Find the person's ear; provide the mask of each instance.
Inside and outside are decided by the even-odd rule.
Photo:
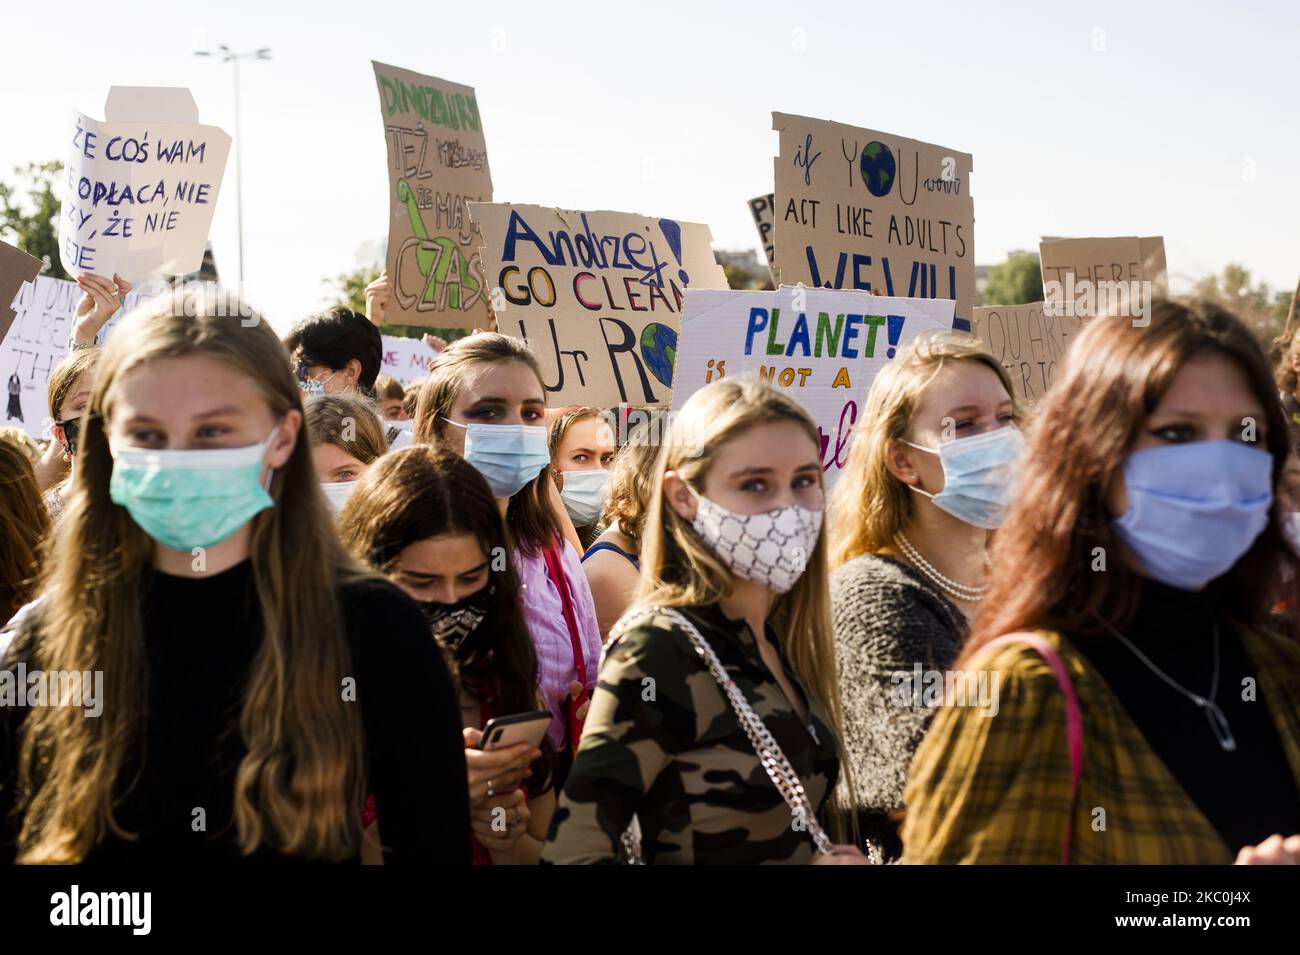
[[[343,370],[344,376],[347,380],[348,385],[353,389],[357,389],[362,372],[362,366],[358,359],[349,359]]]
[[[891,439],[888,445],[885,457],[886,467],[890,474],[905,484],[916,485],[920,479],[913,460],[914,449],[900,441]]]
[[[663,490],[665,503],[680,517],[687,522],[693,522],[698,509],[698,502],[684,480],[674,471],[665,472]]]
[[[275,469],[283,467],[290,459],[298,438],[303,420],[301,411],[292,408],[286,415],[273,434],[265,459],[268,468]]]

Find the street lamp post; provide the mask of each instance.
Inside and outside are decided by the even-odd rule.
[[[239,60],[244,59],[253,59],[266,60],[270,59],[270,48],[260,48],[254,51],[242,53],[234,53],[225,45],[218,45],[216,53],[205,50],[195,50],[194,55],[203,57],[220,56],[223,63],[231,63],[233,69],[235,116],[235,134],[237,207],[238,271],[239,286],[242,295],[243,273],[242,182],[240,108]]]

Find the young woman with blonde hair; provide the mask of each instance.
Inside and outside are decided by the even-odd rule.
[[[549,442],[553,471],[566,511],[573,522],[584,549],[594,542],[601,530],[599,523],[610,478],[610,465],[618,451],[613,423],[614,413],[591,407],[579,407],[557,415],[549,426]]]
[[[832,844],[822,825],[838,821],[833,794],[840,774],[838,690],[827,593],[826,543],[821,534],[824,498],[817,429],[793,399],[755,380],[727,380],[702,388],[682,406],[657,461],[641,550],[642,576],[635,607],[613,630],[582,744],[560,801],[543,860],[553,862],[613,862],[635,817],[644,861],[658,863],[866,862],[860,850]],[[775,757],[767,770],[756,752],[756,742]]]
[[[273,858],[342,862],[360,859],[365,796],[373,793],[390,861],[469,862],[468,813],[465,789],[442,784],[466,772],[455,690],[419,609],[409,597],[347,556],[336,540],[302,434],[302,406],[285,351],[268,325],[233,297],[210,288],[154,298],[123,319],[103,352],[80,439],[73,491],[38,589],[43,599],[25,615],[0,663],[45,672],[102,674],[102,686],[83,687],[83,706],[45,705],[0,708],[0,854],[24,862],[167,860],[181,862]],[[410,685],[411,673],[423,674],[418,693]],[[93,696],[104,705],[92,719]]]
[[[89,403],[99,351],[97,347],[75,349],[51,371],[47,385],[49,411],[52,422],[52,437],[41,460],[36,466],[36,476],[44,495],[44,502],[52,520],[58,520],[64,508],[64,495],[71,491],[71,476],[77,448],[77,440],[82,418]]]
[[[901,855],[898,826],[908,765],[941,696],[925,689],[936,684],[955,660],[968,629],[967,618],[979,604],[986,587],[988,538],[1001,521],[1023,445],[1007,373],[971,337],[954,333],[930,333],[912,341],[876,376],[855,426],[848,463],[836,486],[831,508],[832,554],[831,602],[846,718],[845,750],[853,764],[856,787],[853,803],[861,830],[892,859]]]
[[[335,515],[340,511],[363,472],[389,450],[380,419],[376,416],[374,404],[358,393],[340,393],[310,397],[305,400],[305,421],[313,462],[322,489]]]

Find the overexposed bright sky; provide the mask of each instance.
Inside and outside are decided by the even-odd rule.
[[[745,200],[772,189],[773,109],[824,118],[921,139],[974,154],[975,261],[992,265],[1017,248],[1035,249],[1040,235],[1164,235],[1173,291],[1235,260],[1275,287],[1291,289],[1300,273],[1300,125],[1297,121],[1294,39],[1300,30],[1300,5],[1286,2],[1028,2],[919,3],[662,0],[655,2],[362,3],[350,2],[95,3],[71,0],[51,6],[6,4],[0,17],[5,49],[0,65],[0,176],[28,161],[68,157],[74,108],[99,118],[109,85],[182,85],[192,89],[203,121],[235,133],[231,68],[192,53],[222,43],[238,51],[270,47],[272,60],[241,64],[246,295],[279,329],[328,302],[325,280],[370,258],[387,233],[386,153],[371,59],[475,86],[489,149],[496,199],[583,209],[620,210],[708,223],[717,248],[759,248]],[[232,150],[211,235],[219,270],[232,281],[236,271],[236,188]]]

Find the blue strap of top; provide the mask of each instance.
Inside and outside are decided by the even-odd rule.
[[[639,571],[639,560],[637,556],[622,549],[610,542],[604,541],[594,543],[591,547],[590,546],[582,556],[582,561],[584,561],[593,554],[601,550],[608,550],[621,555],[626,559]]]

